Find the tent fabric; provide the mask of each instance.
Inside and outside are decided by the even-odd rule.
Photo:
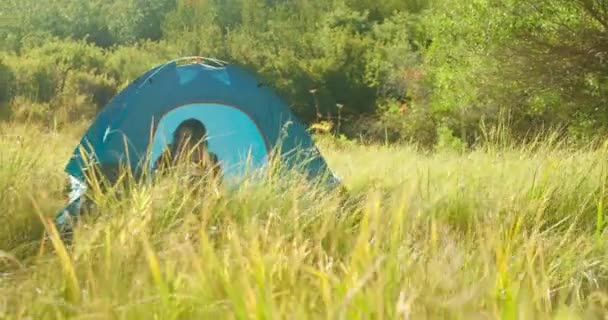
[[[238,180],[246,175],[252,169],[265,167],[271,148],[254,121],[238,108],[214,103],[208,104],[191,104],[179,107],[165,114],[159,123],[150,149],[149,162],[149,169],[153,169],[154,164],[167,145],[173,143],[173,131],[185,120],[193,118],[198,120],[205,125],[208,136],[206,141],[210,151],[222,160],[222,170],[224,179]]]
[[[83,180],[86,163],[82,153],[92,155],[96,163],[103,165],[127,164],[137,174],[150,169],[144,165],[149,162],[148,151],[153,158],[170,137],[171,128],[163,129],[163,121],[170,126],[172,120],[189,116],[201,119],[205,125],[214,128],[210,134],[210,150],[228,145],[227,141],[241,139],[232,145],[252,147],[254,153],[253,166],[263,166],[268,153],[280,146],[284,164],[289,168],[301,167],[309,178],[330,177],[330,183],[337,182],[312,140],[305,127],[294,115],[286,104],[270,89],[259,82],[253,75],[234,65],[211,66],[201,63],[178,65],[175,60],[149,70],[117,95],[101,112],[81,140],[66,167],[66,172],[71,176]],[[243,174],[241,170],[232,175],[236,177]],[[224,158],[231,154],[224,148]],[[229,165],[235,165],[235,159],[231,159]],[[158,131],[163,133],[159,139]],[[235,135],[239,138],[229,138]]]
[[[152,165],[168,144],[172,143],[172,133],[182,121],[192,118],[198,119],[207,127],[209,151],[217,155],[222,166],[223,176],[227,180],[243,178],[248,172],[267,168],[270,154],[278,150],[284,168],[301,170],[309,179],[318,179],[330,188],[339,187],[340,181],[328,167],[305,127],[282,100],[269,88],[261,84],[255,77],[239,67],[228,64],[213,66],[199,62],[181,65],[176,60],[155,67],[140,76],[117,95],[100,112],[75,149],[65,168],[72,186],[69,204],[57,215],[56,222],[62,230],[72,218],[76,218],[83,204],[83,197],[86,192],[86,168],[95,163],[105,178],[111,181],[116,178],[117,166],[127,166],[135,176],[152,171]]]

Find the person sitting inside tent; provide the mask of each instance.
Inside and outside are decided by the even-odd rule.
[[[221,169],[217,155],[208,151],[208,144],[205,138],[207,133],[204,125],[198,119],[189,119],[182,122],[175,130],[173,136],[173,143],[168,146],[154,164],[154,169],[157,173],[166,174],[167,172],[180,166],[185,166],[187,178],[189,183],[198,183],[202,181],[211,181],[217,184],[221,179]]]

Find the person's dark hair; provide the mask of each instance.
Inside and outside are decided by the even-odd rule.
[[[177,139],[179,139],[179,132],[185,129],[189,129],[192,134],[190,138],[191,142],[198,143],[206,143],[202,141],[205,137],[206,133],[206,129],[202,122],[196,119],[192,118],[184,121],[178,126],[174,132],[174,142],[177,142]]]

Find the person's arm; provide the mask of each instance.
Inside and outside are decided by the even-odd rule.
[[[211,162],[213,176],[219,183],[221,180],[222,176],[222,172],[218,157],[215,153],[209,153],[210,158]]]
[[[153,169],[153,171],[158,172],[158,171],[163,172],[170,166],[171,158],[171,148],[168,146],[161,154],[157,159],[154,164]]]

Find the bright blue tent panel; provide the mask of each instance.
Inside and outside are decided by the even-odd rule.
[[[179,107],[165,114],[160,121],[152,144],[150,156],[150,168],[154,163],[167,145],[173,143],[173,133],[179,124],[188,119],[193,118],[202,122],[207,130],[209,150],[217,155],[220,161],[224,178],[229,180],[238,179],[257,169],[263,168],[266,163],[269,151],[262,135],[254,122],[244,113],[235,107],[218,104],[193,104]]]

